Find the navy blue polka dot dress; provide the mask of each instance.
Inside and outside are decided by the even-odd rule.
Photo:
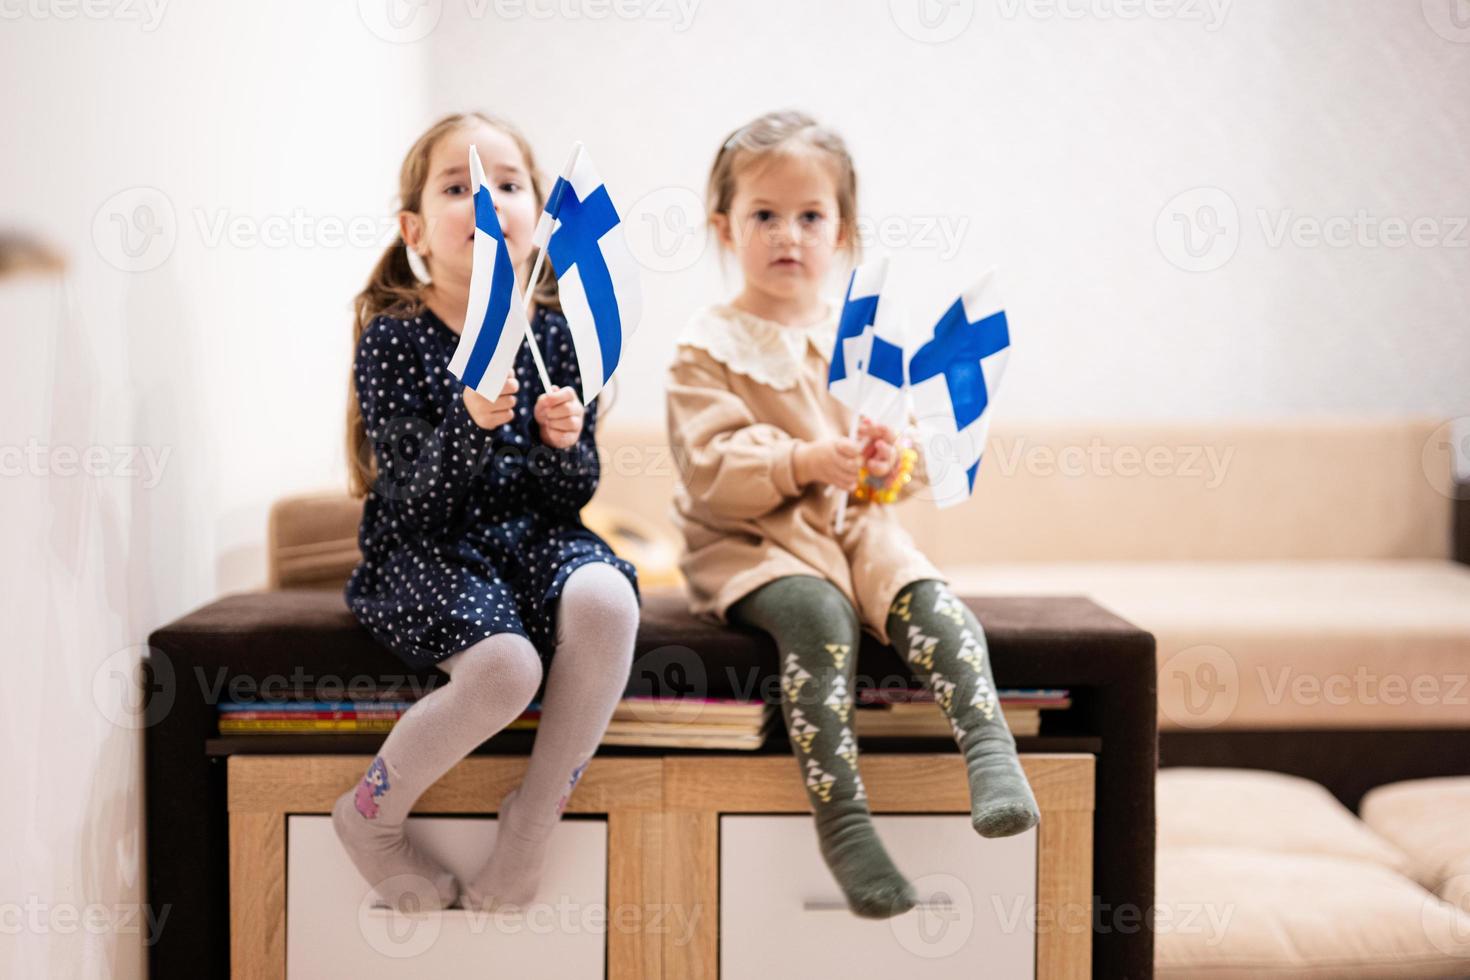
[[[364,332],[353,362],[357,395],[379,473],[367,497],[358,539],[363,558],[344,589],[350,608],[372,635],[413,668],[425,668],[491,635],[510,632],[528,637],[548,666],[554,650],[556,605],[569,574],[584,564],[601,561],[619,568],[637,591],[636,570],[582,524],[578,513],[594,494],[599,474],[595,437],[598,401],[587,408],[579,443],[565,450],[543,444],[532,411],[542,388],[529,347],[522,344],[514,367],[520,386],[513,420],[493,430],[482,429],[470,417],[463,401],[463,384],[447,370],[459,337],[426,308],[408,319],[380,316]],[[553,384],[581,387],[569,329],[562,314],[539,307],[532,326]]]

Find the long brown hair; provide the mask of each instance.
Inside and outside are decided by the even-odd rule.
[[[766,113],[732,132],[721,146],[712,165],[707,187],[708,216],[729,215],[739,175],[752,166],[781,154],[813,153],[826,160],[833,172],[839,215],[839,232],[845,240],[844,248],[853,262],[857,261],[860,253],[857,223],[857,180],[853,161],[843,137],[805,113],[793,109]]]
[[[402,162],[399,178],[399,210],[419,213],[433,149],[445,135],[466,126],[482,122],[502,131],[515,142],[523,157],[538,212],[546,201],[530,143],[510,122],[486,113],[472,111],[445,116],[428,128],[413,144]],[[367,327],[383,313],[404,317],[416,316],[423,310],[423,286],[414,275],[407,259],[407,245],[400,234],[379,259],[362,291],[354,298],[353,348],[355,352]],[[346,439],[350,493],[362,498],[376,481],[376,463],[373,446],[366,430],[355,388],[353,372],[349,373]],[[548,260],[535,287],[535,302],[541,306],[559,309],[555,275]]]

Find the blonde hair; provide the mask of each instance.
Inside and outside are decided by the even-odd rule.
[[[777,157],[809,153],[824,159],[832,168],[839,214],[838,232],[851,259],[857,261],[860,249],[857,232],[857,180],[852,158],[841,136],[801,111],[783,110],[764,114],[732,132],[719,150],[712,165],[707,188],[708,217],[723,215],[728,219],[739,177],[753,166]]]
[[[402,163],[399,176],[400,211],[420,212],[432,150],[445,135],[466,126],[482,122],[502,131],[515,142],[524,159],[538,213],[545,200],[531,145],[517,128],[502,118],[476,111],[446,115],[431,126],[413,143]],[[379,315],[390,314],[402,317],[416,316],[423,310],[423,285],[414,275],[407,259],[407,245],[400,234],[379,259],[363,288],[354,299],[353,351],[357,348],[366,329]],[[365,496],[376,480],[376,462],[372,442],[368,436],[355,389],[355,379],[349,374],[346,438],[350,492],[357,497]],[[535,303],[554,309],[559,308],[555,275],[547,262],[535,288]]]

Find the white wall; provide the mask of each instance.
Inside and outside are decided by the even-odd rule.
[[[157,22],[126,19],[142,5],[92,8],[107,16],[83,16],[60,2],[1,6],[6,130],[0,228],[40,234],[68,255],[70,303],[56,282],[35,278],[1,281],[0,442],[6,468],[0,487],[6,632],[0,722],[11,777],[0,814],[0,977],[132,978],[144,976],[141,738],[129,706],[129,678],[150,630],[225,591],[261,582],[265,509],[279,493],[342,481],[341,437],[350,344],[349,303],[377,249],[318,245],[323,220],[387,214],[403,149],[428,118],[421,49],[386,43],[367,29],[352,3],[331,8],[287,3],[167,6]],[[210,236],[219,214],[248,232],[298,208],[306,218],[277,248]],[[90,477],[64,453],[94,451]]]
[[[1470,213],[1470,27],[1459,44],[1436,33],[1420,0],[1150,1],[1168,17],[1121,19],[1108,12],[1143,8],[1129,0],[930,0],[697,2],[687,28],[662,0],[625,0],[648,17],[593,19],[577,0],[529,0],[496,4],[446,0],[433,43],[432,92],[445,105],[487,105],[517,120],[532,136],[546,169],[559,166],[572,139],[585,140],[634,228],[686,217],[676,206],[697,207],[710,161],[725,134],[761,111],[790,105],[807,109],[845,133],[858,161],[863,209],[873,226],[895,229],[906,244],[891,251],[913,278],[909,307],[917,319],[937,313],[977,269],[1000,264],[1017,344],[1001,399],[1012,417],[1269,416],[1325,413],[1463,415],[1470,411],[1470,230],[1450,221],[1458,247],[1273,247],[1265,233],[1285,211],[1319,222],[1364,211],[1377,218],[1459,218]],[[693,269],[647,275],[648,311],[620,387],[628,416],[661,419],[660,369],[686,316],[724,291],[711,248]],[[1224,193],[1237,209],[1238,250],[1222,268],[1187,272],[1168,260],[1182,253],[1182,227],[1159,215],[1176,195],[1201,186],[1219,191],[1181,200],[1189,216]],[[942,44],[918,41],[918,3],[953,37]],[[965,231],[955,248],[925,236],[929,222]]]

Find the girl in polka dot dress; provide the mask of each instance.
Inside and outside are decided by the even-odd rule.
[[[348,421],[349,453],[356,491],[365,497],[359,541],[363,558],[346,587],[347,604],[374,637],[412,668],[438,667],[452,679],[421,699],[396,723],[360,784],[346,790],[333,807],[333,823],[344,848],[382,902],[400,909],[440,909],[455,903],[485,911],[528,904],[535,896],[550,835],[606,728],[628,678],[638,617],[636,572],[579,520],[599,481],[595,438],[597,403],[584,408],[576,398],[577,362],[549,274],[538,285],[532,329],[555,387],[542,393],[530,350],[524,344],[502,394],[492,401],[463,386],[447,369],[463,327],[473,258],[474,208],[467,165],[469,145],[478,146],[509,253],[524,281],[532,262],[532,231],[544,201],[529,143],[505,121],[476,113],[446,117],[425,132],[409,151],[400,173],[400,238],[383,256],[356,302],[356,347]],[[542,712],[526,776],[500,803],[495,851],[479,874],[461,883],[407,840],[403,822],[418,796],[465,755],[520,715],[545,678]]]

